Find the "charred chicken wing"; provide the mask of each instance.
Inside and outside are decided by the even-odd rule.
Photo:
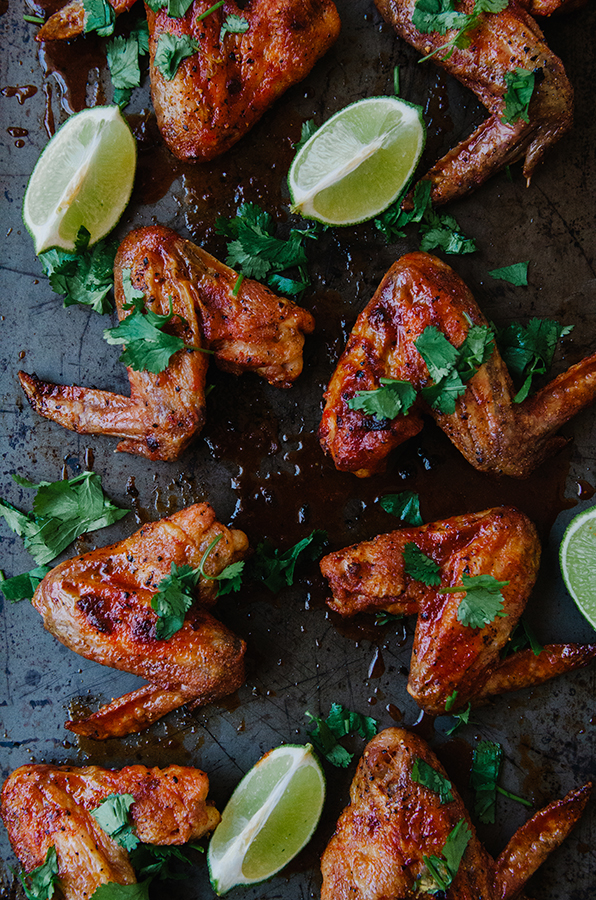
[[[235,374],[253,371],[278,387],[289,387],[301,372],[304,334],[312,331],[315,325],[310,313],[251,279],[244,279],[236,297],[233,292],[238,274],[195,245],[160,225],[132,231],[121,244],[115,262],[115,294],[120,321],[128,316],[122,275],[129,272],[132,286],[145,294],[147,309],[164,316],[172,309],[176,316],[172,323],[173,331],[186,342],[187,348],[176,353],[165,370],[158,374],[127,368],[131,389],[130,397],[77,386],[64,386],[42,381],[35,376],[20,371],[18,375],[33,410],[80,434],[108,434],[122,438],[117,449],[159,460],[175,460],[204,424],[208,355],[200,350],[211,350],[219,367]]]
[[[454,785],[450,784],[451,799],[443,802],[440,794],[420,783],[412,770],[419,759],[447,779],[447,773],[422,739],[402,729],[389,728],[374,737],[366,747],[350,789],[350,804],[340,816],[336,829],[322,857],[321,866],[323,877],[321,900],[403,900],[435,894],[453,900],[511,900],[519,896],[524,884],[553,850],[561,844],[580,817],[590,795],[591,783],[587,784],[541,810],[517,831],[496,861],[492,859],[478,839],[467,811]],[[465,850],[446,892],[442,893],[427,864],[430,858],[439,861],[437,868],[444,872],[440,862],[449,836],[457,826]]]
[[[84,720],[65,724],[74,732],[98,739],[124,735],[142,730],[168,712],[190,702],[195,707],[232,693],[243,683],[245,643],[207,612],[217,596],[217,576],[230,564],[243,558],[249,544],[244,532],[228,529],[217,521],[212,507],[202,502],[152,524],[148,524],[124,541],[65,561],[52,570],[39,585],[31,602],[42,616],[45,628],[64,644],[87,659],[144,677],[150,684],[113,701]],[[198,569],[209,546],[216,538],[220,538],[205,559],[196,602],[187,613],[182,628],[166,640],[156,637],[158,616],[150,604],[161,581],[171,574],[172,564]]]
[[[432,57],[434,61],[473,91],[491,115],[467,138],[434,165],[425,177],[432,182],[431,199],[434,205],[448,202],[473,190],[502,168],[520,159],[524,160],[524,175],[528,181],[546,152],[573,124],[573,91],[560,60],[546,45],[543,34],[533,18],[516,0],[511,0],[506,8],[495,14],[483,14],[470,34],[470,46],[463,48],[454,47],[452,54],[442,49]],[[443,46],[456,34],[457,28],[447,30],[446,34],[420,32],[411,21],[417,0],[374,0],[380,12],[402,38],[426,55]],[[517,68],[535,74],[535,85],[528,111],[528,122],[522,117],[512,122],[504,121],[507,89],[506,75],[515,73]],[[472,13],[475,0],[464,0],[457,5],[457,12]],[[553,3],[535,3],[531,9],[537,15],[543,5],[545,14],[552,12]]]
[[[1,813],[14,851],[27,873],[44,864],[49,848],[56,848],[59,887],[65,900],[90,899],[99,885],[113,883],[121,885],[136,884],[137,880],[126,850],[102,828],[92,814],[107,797],[116,794],[129,794],[135,799],[129,810],[129,817],[136,836],[144,843],[158,845],[180,845],[200,838],[218,824],[221,815],[206,800],[209,786],[208,775],[197,769],[172,765],[164,769],[134,765],[118,771],[92,766],[82,768],[48,765],[25,765],[14,771],[4,784],[1,799]]]
[[[321,571],[329,582],[333,596],[327,605],[344,617],[363,611],[375,612],[380,610],[403,615],[418,614],[407,690],[421,707],[430,714],[440,715],[482,703],[491,696],[541,683],[556,675],[587,664],[596,656],[596,645],[550,644],[536,657],[531,650],[517,652],[502,660],[501,654],[524,609],[537,576],[540,557],[540,546],[535,528],[525,515],[513,508],[501,507],[416,527],[404,528],[327,555],[321,562]],[[486,574],[505,584],[501,589],[502,605],[492,620],[479,628],[466,623],[459,608],[466,592],[440,593],[441,588],[463,585],[463,576],[473,577]],[[408,573],[404,554],[413,544],[437,565],[441,583],[430,587]]]
[[[384,420],[350,407],[349,402],[358,392],[378,389],[382,377],[409,382],[418,392],[431,382],[427,366],[415,344],[427,326],[435,326],[455,348],[463,345],[471,325],[488,325],[466,285],[446,263],[424,252],[403,255],[388,271],[370,302],[359,316],[329,384],[319,435],[323,449],[333,457],[336,467],[366,477],[384,469],[388,452],[422,430],[422,412],[430,413],[471,465],[483,472],[525,478],[548,456],[553,454],[567,442],[556,433],[560,427],[596,398],[596,353],[589,356],[522,403],[513,403],[515,393],[508,370],[496,348],[467,383],[465,393],[455,401],[455,413],[447,414],[425,405],[420,398],[408,413]]]

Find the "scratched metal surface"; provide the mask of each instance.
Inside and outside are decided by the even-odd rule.
[[[323,292],[332,290],[336,312],[318,319],[318,330],[307,346],[305,372],[295,388],[282,394],[249,378],[242,387],[220,375],[209,415],[212,423],[177,464],[153,463],[114,452],[115,440],[77,436],[35,415],[24,401],[15,376],[20,367],[49,379],[127,392],[127,382],[115,348],[107,347],[100,336],[106,322],[82,308],[64,310],[42,275],[19,215],[27,178],[47,137],[42,121],[50,106],[59,124],[66,116],[57,77],[43,74],[31,26],[22,20],[24,7],[15,0],[0,17],[2,58],[0,102],[3,199],[2,288],[0,299],[2,454],[0,465],[0,495],[27,510],[30,495],[10,479],[15,471],[35,481],[59,479],[65,463],[71,476],[89,463],[90,449],[108,495],[122,505],[131,505],[126,483],[136,479],[135,519],[155,518],[206,497],[224,522],[251,505],[250,478],[218,430],[217,419],[268,429],[275,439],[263,442],[263,473],[308,473],[306,490],[321,491],[326,472],[301,455],[317,425],[322,391],[351,324],[393,259],[418,245],[414,235],[388,247],[370,225],[326,237],[322,249],[313,248],[314,291],[303,302],[314,309]],[[38,615],[28,603],[4,607],[1,622],[0,754],[2,778],[24,762],[195,764],[210,773],[213,797],[221,806],[243,773],[267,750],[283,742],[307,740],[306,710],[325,716],[332,700],[377,717],[381,727],[394,724],[388,705],[400,709],[403,724],[413,725],[419,714],[405,690],[413,628],[351,633],[338,628],[314,597],[311,574],[279,597],[226,598],[219,613],[249,644],[248,680],[232,703],[172,714],[144,735],[98,745],[76,739],[62,728],[72,709],[120,695],[137,684],[137,679],[81,659],[44,632]],[[576,93],[575,129],[554,147],[527,190],[517,166],[511,182],[503,174],[449,210],[480,247],[476,254],[451,260],[490,317],[501,323],[535,314],[556,316],[577,327],[565,347],[568,364],[596,346],[594,192],[596,128],[593,106],[595,14],[592,7],[546,23],[547,42],[562,58]],[[431,150],[443,152],[481,116],[473,98],[431,65],[417,66],[415,53],[398,41],[367,0],[337,0],[344,25],[339,41],[306,81],[289,92],[243,142],[243,147],[212,164],[209,177],[220,185],[229,208],[242,196],[281,212],[286,195],[280,155],[291,158],[286,128],[314,115],[320,123],[326,115],[363,96],[391,92],[393,65],[400,64],[402,96],[426,106]],[[462,744],[450,745],[452,761],[481,735],[505,744],[504,784],[542,806],[595,774],[594,672],[593,668],[499,700],[474,714],[474,723],[461,731]],[[542,640],[593,640],[593,632],[576,611],[561,582],[555,555],[566,522],[589,501],[577,501],[578,482],[594,483],[595,410],[587,410],[566,431],[573,439],[566,493],[572,508],[559,515],[546,544],[541,576],[527,611]],[[546,900],[592,900],[596,880],[593,802],[580,825],[530,882],[529,894]],[[222,251],[213,234],[209,189],[202,202],[184,171],[167,192],[137,191],[118,232],[157,220]],[[231,893],[230,897],[308,899],[319,894],[318,857],[346,800],[352,769],[328,771],[328,799],[323,821],[311,845],[288,870],[264,885]],[[308,526],[327,528],[334,547],[373,535],[360,482],[346,477],[334,499]],[[479,828],[490,852],[498,853],[527,812],[503,799],[495,826]],[[31,559],[5,525],[0,522],[0,565],[8,576],[31,568]],[[515,288],[488,278],[489,269],[525,258],[531,259],[529,288]],[[133,513],[122,522],[77,544],[77,552],[121,538],[137,527]],[[204,865],[186,882],[176,882],[180,898],[212,897]],[[91,103],[105,86],[105,72],[91,69],[88,92]],[[131,113],[149,105],[147,84],[134,94]],[[446,741],[447,719],[437,720],[433,747]],[[9,87],[32,85],[38,90],[22,102]],[[142,153],[145,176],[155,165],[155,146]],[[250,166],[257,157],[277,164],[272,174]],[[7,865],[15,862],[3,830],[0,853]],[[4,869],[1,894],[12,897],[9,872]],[[450,498],[445,516],[463,511]],[[249,534],[253,546],[264,536],[255,528]],[[386,670],[372,665],[380,650]],[[19,147],[13,128],[26,129]],[[254,498],[264,490],[254,478]]]

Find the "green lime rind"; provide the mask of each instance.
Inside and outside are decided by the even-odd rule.
[[[596,630],[596,507],[592,507],[575,517],[567,527],[560,546],[559,555],[562,576],[565,584],[580,611]]]
[[[309,841],[318,823],[325,798],[325,781],[321,765],[310,744],[302,745],[284,745],[271,751],[258,761],[237,786],[224,810],[221,821],[214,832],[209,845],[207,856],[211,884],[217,894],[221,895],[235,886],[253,884],[270,878],[286,865]]]
[[[292,162],[288,175],[288,181],[293,211],[328,225],[353,225],[378,215],[399,197],[412,178],[425,144],[426,134],[421,107],[395,97],[367,97],[342,109],[321,126],[302,147]]]

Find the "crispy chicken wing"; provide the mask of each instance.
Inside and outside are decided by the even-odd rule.
[[[546,45],[543,34],[533,18],[514,0],[497,14],[483,14],[472,32],[470,45],[465,49],[454,48],[453,52],[441,51],[432,57],[434,61],[473,91],[491,115],[467,138],[434,165],[425,177],[432,182],[431,201],[436,205],[448,202],[473,190],[502,168],[520,159],[524,160],[524,175],[528,181],[547,150],[571,127],[573,115],[573,91],[560,60]],[[448,42],[458,29],[450,29],[443,36],[437,32],[422,33],[411,23],[416,0],[374,0],[381,14],[407,42],[426,55]],[[517,68],[536,73],[535,87],[529,107],[528,122],[521,118],[511,124],[501,121],[505,111],[506,73],[515,73]],[[463,0],[457,11],[472,13],[475,0]]]
[[[446,263],[424,252],[403,255],[388,271],[370,302],[359,316],[329,384],[319,434],[323,449],[332,455],[337,468],[365,477],[384,470],[387,453],[423,428],[422,412],[430,413],[469,463],[481,471],[521,478],[528,476],[544,459],[565,445],[565,439],[555,434],[559,428],[596,398],[596,353],[589,356],[522,403],[513,403],[514,391],[510,375],[497,349],[468,382],[465,393],[456,400],[455,413],[448,415],[425,406],[420,399],[407,415],[398,415],[394,420],[382,419],[349,408],[348,402],[357,392],[378,389],[381,377],[409,381],[418,391],[430,382],[427,366],[414,344],[428,325],[441,330],[455,347],[461,347],[471,326],[488,324],[466,285]]]
[[[538,573],[540,546],[535,528],[525,515],[513,508],[501,507],[420,526],[404,528],[330,554],[322,559],[320,566],[331,587],[333,598],[327,605],[342,616],[351,616],[358,612],[383,610],[395,614],[418,614],[407,691],[426,712],[438,715],[463,709],[470,701],[476,706],[494,695],[541,683],[556,675],[587,664],[596,656],[596,645],[557,644],[548,646],[537,658],[531,651],[521,651],[501,660],[501,654],[524,609]],[[425,585],[407,573],[404,561],[404,547],[413,543],[440,567],[441,587],[462,585],[462,576],[492,575],[497,581],[509,583],[501,589],[503,601],[501,614],[479,629],[461,623],[457,613],[465,593],[439,593],[438,588]]]
[[[112,771],[94,765],[82,768],[48,765],[25,765],[14,771],[4,784],[1,799],[1,813],[14,851],[27,873],[44,863],[49,848],[56,848],[60,888],[65,900],[78,900],[91,897],[98,886],[110,882],[123,885],[137,882],[127,851],[104,831],[91,813],[109,796],[115,794],[131,794],[135,799],[129,810],[130,821],[140,842],[158,845],[180,845],[200,838],[218,824],[221,815],[206,800],[209,786],[208,775],[197,769],[172,765],[164,769],[135,765]]]
[[[65,561],[52,570],[37,587],[32,603],[44,619],[44,626],[65,645],[86,658],[148,679],[149,685],[116,700],[82,721],[66,723],[70,730],[96,738],[120,736],[142,730],[169,711],[187,703],[201,705],[232,693],[243,683],[245,643],[212,617],[204,608],[212,605],[218,592],[215,577],[229,565],[243,557],[249,545],[245,533],[228,529],[218,522],[208,503],[196,504],[165,519],[146,525],[124,541]],[[212,541],[221,535],[203,565],[208,578],[200,577],[197,601],[187,613],[183,626],[167,641],[156,637],[157,614],[150,605],[160,582],[170,574],[172,564],[197,568]]]
[[[238,274],[192,243],[160,225],[132,231],[121,244],[115,262],[115,295],[120,321],[131,313],[124,308],[123,272],[130,270],[131,285],[144,292],[148,310],[164,315],[172,308],[177,317],[171,324],[173,332],[184,339],[187,349],[176,352],[166,369],[158,374],[127,368],[131,389],[130,397],[77,386],[63,386],[41,381],[35,375],[19,372],[20,382],[35,412],[81,434],[106,434],[122,438],[116,449],[160,460],[175,460],[204,423],[208,355],[193,347],[212,351],[219,367],[235,374],[253,371],[278,387],[289,387],[301,372],[304,334],[312,331],[315,323],[310,313],[251,279],[244,279],[236,297],[233,292]]]
[[[512,900],[553,849],[560,845],[580,817],[591,793],[591,783],[587,784],[541,810],[516,832],[507,847],[495,862],[479,840],[464,804],[451,782],[452,800],[442,803],[439,794],[415,780],[412,775],[413,765],[418,758],[447,778],[444,768],[422,739],[402,729],[389,728],[374,737],[366,747],[350,789],[350,805],[344,810],[321,860],[323,879],[321,900],[405,900],[426,895],[424,887],[439,892],[423,857],[442,857],[448,835],[461,820],[469,830],[470,836],[456,874],[446,892],[438,894],[449,900]],[[423,881],[419,892],[413,886],[420,877]]]

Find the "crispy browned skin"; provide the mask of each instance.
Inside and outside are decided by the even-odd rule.
[[[65,561],[50,572],[39,585],[31,602],[44,618],[44,626],[64,644],[87,659],[144,677],[149,685],[114,701],[82,721],[66,723],[69,729],[94,738],[120,736],[141,730],[169,711],[190,702],[198,706],[233,692],[243,683],[245,643],[205,611],[216,600],[217,581],[200,578],[197,603],[188,611],[183,627],[168,640],[158,640],[155,631],[158,617],[150,604],[160,582],[171,573],[171,563],[197,568],[214,537],[222,536],[205,561],[204,570],[211,577],[243,557],[249,545],[245,533],[228,529],[217,521],[210,504],[201,503],[146,526],[121,542]]]
[[[383,420],[349,408],[346,402],[358,392],[378,388],[382,377],[410,381],[418,391],[430,382],[427,366],[414,344],[427,326],[437,327],[456,348],[464,342],[470,323],[484,326],[487,322],[466,285],[446,263],[424,252],[405,255],[388,270],[371,301],[359,316],[329,384],[319,434],[323,449],[332,455],[337,468],[365,477],[384,469],[388,452],[422,429],[422,412],[430,413],[467,460],[480,471],[520,478],[527,477],[544,459],[565,445],[565,439],[556,435],[559,428],[596,398],[596,353],[586,358],[519,405],[512,402],[515,394],[510,375],[497,349],[468,383],[465,393],[457,399],[455,412],[449,416],[427,407],[419,399],[407,415],[399,415],[393,420]]]
[[[52,15],[42,26],[36,36],[38,42],[70,39],[84,33],[84,20],[85,14],[83,0],[72,0]],[[117,16],[131,8],[136,0],[108,0]]]
[[[423,856],[441,856],[447,837],[456,824],[463,818],[471,835],[456,876],[444,896],[448,900],[512,900],[549,853],[562,842],[581,815],[592,788],[588,784],[538,813],[517,832],[504,852],[495,863],[480,842],[466,809],[455,787],[451,785],[453,800],[442,804],[437,793],[413,780],[412,767],[418,757],[446,777],[447,773],[422,739],[402,729],[390,728],[377,735],[366,747],[350,789],[350,804],[339,818],[336,829],[322,857],[321,866],[323,877],[321,900],[410,900],[427,894],[414,889],[414,882],[427,872]]]
[[[189,349],[176,352],[164,372],[157,374],[127,368],[131,389],[131,397],[75,386],[64,386],[39,380],[35,375],[19,372],[19,379],[31,405],[38,413],[77,433],[104,434],[121,437],[117,449],[159,460],[175,460],[205,422],[205,386],[209,355],[189,348],[202,348],[212,351],[219,367],[235,374],[253,371],[278,387],[290,387],[302,370],[304,334],[312,331],[315,323],[310,313],[251,279],[244,279],[237,297],[232,293],[238,274],[192,243],[160,225],[133,230],[121,244],[115,262],[115,296],[120,321],[131,313],[123,308],[125,301],[122,283],[122,271],[130,268],[132,285],[145,293],[147,309],[166,315],[171,307],[178,318],[171,323],[171,330],[184,339]]]
[[[209,786],[208,775],[197,769],[172,765],[164,769],[135,765],[112,771],[94,765],[82,768],[48,765],[25,765],[14,771],[4,784],[1,800],[1,812],[13,850],[28,873],[42,864],[50,847],[56,848],[60,888],[66,900],[79,900],[91,897],[98,886],[105,883],[132,884],[137,882],[127,851],[102,829],[91,814],[105,798],[113,794],[130,794],[135,798],[128,815],[141,842],[159,845],[180,845],[200,838],[218,824],[221,815],[206,800]]]
[[[547,150],[571,127],[573,116],[573,91],[559,58],[550,51],[536,22],[515,0],[510,0],[509,6],[497,14],[484,15],[472,33],[471,45],[465,49],[455,49],[448,59],[444,51],[434,56],[432,60],[470,88],[491,114],[475,132],[443,157],[424,177],[432,182],[431,200],[436,206],[472,191],[502,168],[520,159],[524,160],[524,175],[528,181]],[[402,38],[426,55],[443,45],[456,33],[450,29],[444,36],[436,32],[422,34],[411,24],[416,0],[374,0],[380,12]],[[537,72],[536,85],[529,107],[529,124],[521,119],[511,125],[501,121],[505,109],[506,73],[515,71],[517,67]],[[475,0],[463,0],[457,11],[471,13]]]
[[[448,699],[453,713],[472,702],[475,706],[494,695],[541,683],[556,675],[588,664],[596,655],[596,645],[550,645],[537,657],[530,651],[523,651],[501,660],[500,655],[523,611],[537,576],[540,557],[540,546],[535,528],[525,515],[513,508],[501,507],[420,526],[404,528],[330,554],[322,559],[320,568],[330,585],[333,596],[327,605],[344,617],[363,611],[375,612],[380,610],[403,615],[418,614],[407,690],[424,710],[435,715],[445,714]],[[510,583],[502,589],[504,616],[499,616],[481,629],[463,625],[456,616],[463,593],[441,594],[436,587],[428,587],[405,572],[403,553],[407,543],[413,543],[440,566],[441,587],[461,584],[463,573],[471,576],[486,574]]]

